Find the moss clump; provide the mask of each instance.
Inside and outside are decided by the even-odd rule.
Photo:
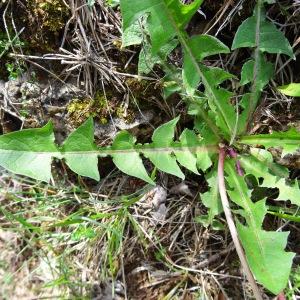
[[[145,80],[141,80],[134,78],[127,78],[125,82],[133,94],[138,99],[146,95],[147,89],[149,86],[149,82]]]
[[[69,10],[66,6],[62,0],[29,0],[27,5],[32,14],[33,19],[39,22],[40,29],[43,30],[54,32],[61,30],[65,25],[65,21],[69,14]]]
[[[124,108],[119,102],[117,98],[112,96],[109,91],[105,96],[102,92],[98,91],[95,95],[93,99],[89,98],[81,99],[75,99],[70,102],[67,107],[69,118],[70,123],[76,127],[84,122],[87,118],[92,117],[98,120],[102,124],[107,124],[110,117],[110,113],[113,117],[117,117],[123,119],[128,122],[132,121],[134,115],[132,111]]]
[[[84,122],[91,114],[90,109],[90,99],[85,99],[81,100],[79,99],[75,99],[71,101],[67,107],[67,110],[69,114],[69,120],[73,125],[78,126]]]
[[[24,10],[19,7],[17,8],[22,12],[20,18],[26,28],[24,33],[25,39],[30,41],[29,44],[29,48],[32,50],[46,52],[55,50],[57,45],[59,45],[59,37],[67,21],[71,14],[70,10],[67,6],[63,0],[28,0],[26,3],[26,9]]]
[[[149,101],[149,99],[155,95],[160,95],[161,93],[162,85],[153,82],[151,83],[147,80],[142,80],[135,78],[127,78],[126,81],[125,81],[133,96],[134,96],[136,100],[142,100]]]
[[[113,44],[118,50],[123,51],[122,44],[122,40],[120,39],[115,39],[113,42]]]
[[[71,101],[67,107],[67,109],[69,116],[69,121],[76,127],[82,124],[84,121],[90,117],[96,118],[101,122],[99,123],[106,124],[108,121],[106,115],[107,114],[103,106],[96,105],[99,104],[99,103],[92,99],[87,98],[85,99],[75,99]]]

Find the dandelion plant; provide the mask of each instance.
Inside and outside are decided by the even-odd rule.
[[[174,140],[176,126],[180,119],[179,116],[157,128],[153,133],[151,143],[139,144],[134,136],[126,131],[119,132],[111,146],[99,147],[94,143],[93,120],[89,119],[72,133],[61,146],[54,143],[53,125],[49,123],[42,128],[24,130],[0,136],[0,165],[13,172],[44,181],[51,180],[51,162],[53,158],[64,159],[69,168],[77,174],[99,180],[98,157],[111,156],[116,167],[128,175],[137,177],[150,184],[155,184],[155,178],[149,175],[143,163],[143,158],[149,160],[157,169],[183,179],[185,175],[182,169],[198,174],[202,169],[211,188],[201,197],[204,204],[208,209],[208,213],[205,217],[205,226],[212,225],[216,217],[224,210],[230,231],[243,266],[257,299],[261,299],[255,280],[276,296],[286,287],[292,265],[294,253],[285,251],[289,232],[267,231],[262,226],[268,210],[266,195],[254,202],[247,180],[251,175],[257,187],[278,188],[278,195],[272,200],[289,201],[296,206],[300,205],[299,181],[290,179],[288,169],[275,163],[268,149],[272,147],[280,148],[283,156],[296,152],[300,147],[300,134],[294,127],[284,132],[277,132],[254,135],[250,135],[254,112],[260,101],[262,92],[274,74],[274,64],[267,59],[266,53],[295,57],[289,42],[280,30],[266,18],[266,5],[275,2],[271,0],[258,0],[253,15],[244,21],[238,29],[233,42],[232,49],[249,48],[253,49],[253,55],[242,67],[240,85],[244,85],[246,92],[239,102],[233,101],[236,90],[226,89],[220,84],[237,77],[220,68],[207,66],[204,58],[215,55],[230,53],[230,48],[215,37],[204,34],[190,36],[186,30],[188,24],[204,0],[196,0],[189,4],[185,4],[178,0],[119,0],[123,19],[123,42],[125,46],[142,43],[139,66],[139,72],[150,72],[155,64],[159,64],[165,72],[164,93],[166,97],[175,92],[179,93],[185,101],[189,112],[194,118],[194,129],[183,129],[178,140]],[[183,55],[183,63],[181,68],[168,64],[167,57],[176,47],[181,47]]]

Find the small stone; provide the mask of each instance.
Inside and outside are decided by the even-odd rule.
[[[30,98],[36,98],[40,96],[41,92],[41,88],[38,84],[29,82],[25,82],[21,85],[20,90],[20,91],[23,97]]]
[[[3,91],[10,101],[13,102],[21,103],[22,101],[22,97],[20,97],[20,90],[21,82],[18,80],[9,80],[9,81],[5,83],[4,87],[4,91]]]

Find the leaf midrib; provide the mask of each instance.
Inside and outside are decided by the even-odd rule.
[[[256,238],[258,246],[260,250],[262,257],[264,258],[262,264],[263,262],[265,272],[263,273],[268,274],[268,278],[272,281],[273,286],[275,281],[277,280],[273,278],[272,274],[268,272],[268,268],[265,263],[265,261],[266,253],[265,255],[263,244],[259,236],[259,232],[258,232],[257,228],[252,211],[247,197],[244,196],[243,190],[240,186],[238,181],[236,177],[237,175],[235,170],[233,169],[231,164],[228,164],[231,174],[231,179],[232,177],[238,190],[239,195],[241,195],[241,199],[244,204],[244,208],[248,217],[250,221],[249,228],[252,229]]]
[[[155,152],[186,152],[188,151],[193,153],[204,152],[210,151],[214,153],[218,151],[217,145],[197,146],[184,146],[162,147],[156,147],[154,148],[150,145],[145,145],[143,146],[134,148],[124,149],[106,149],[75,151],[35,151],[30,150],[28,151],[20,150],[16,150],[0,149],[0,156],[2,152],[7,153],[11,152],[22,153],[33,153],[37,155],[42,155],[49,154],[55,155],[59,154],[64,155],[69,155],[96,154],[100,155],[103,154],[111,155],[121,153],[129,153],[138,152],[142,153]]]
[[[205,76],[201,71],[197,61],[187,43],[187,41],[185,37],[177,26],[175,21],[172,15],[169,11],[168,7],[164,1],[163,0],[163,5],[165,9],[165,11],[169,19],[169,20],[177,34],[179,39],[185,50],[189,55],[191,59],[193,64],[202,80],[203,83],[207,91],[212,97],[215,104],[218,108],[221,113],[222,116],[221,116],[225,123],[228,129],[231,134],[233,132],[234,128],[232,128],[226,117],[226,113],[223,110],[218,100],[213,91],[213,89],[208,82]]]
[[[288,145],[299,145],[300,148],[300,136],[290,137],[278,137],[270,135],[264,135],[266,136],[258,135],[253,135],[251,136],[244,136],[240,138],[240,142],[245,143],[247,143],[247,141],[257,140],[257,144],[266,142],[268,143],[272,142],[272,140],[276,141],[278,144],[279,140],[280,142],[284,142],[284,141],[288,142]],[[276,144],[271,147],[276,147],[277,145]],[[281,146],[279,145],[277,146],[279,147]]]

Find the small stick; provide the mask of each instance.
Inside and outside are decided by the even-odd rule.
[[[250,269],[244,253],[244,251],[240,242],[237,231],[231,212],[229,202],[226,191],[224,175],[224,165],[226,154],[224,147],[220,147],[219,154],[218,173],[218,177],[219,191],[223,208],[226,218],[229,230],[234,244],[242,266],[244,270],[246,277],[250,284],[254,294],[255,300],[263,300],[258,287]]]

